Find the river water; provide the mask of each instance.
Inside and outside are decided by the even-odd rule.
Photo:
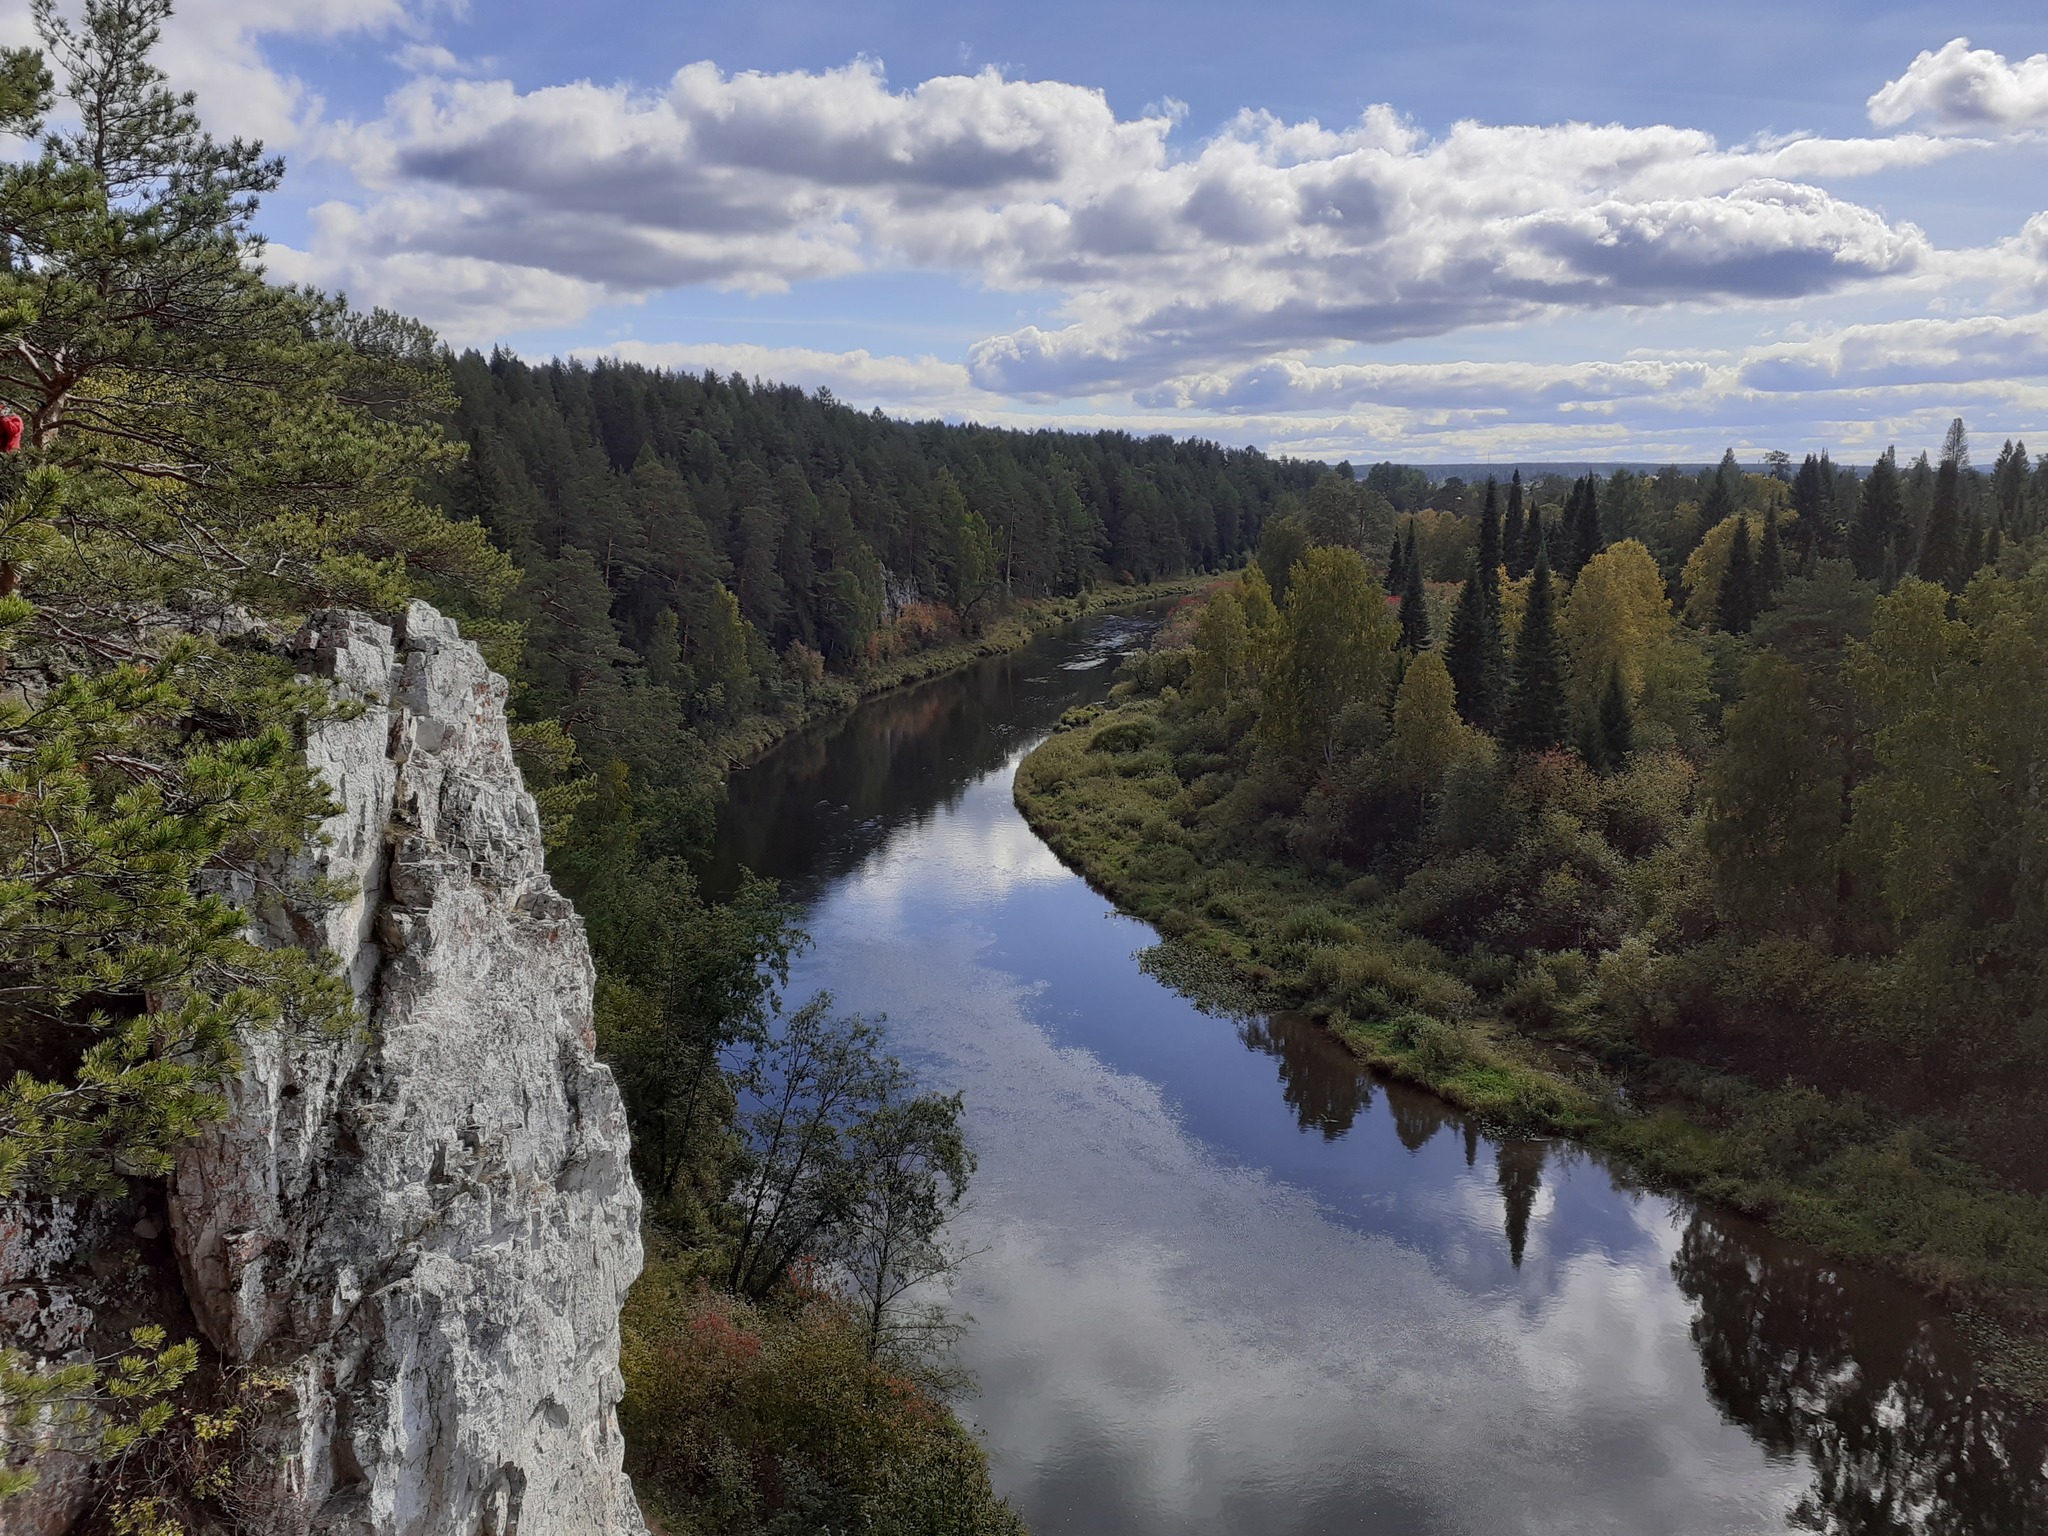
[[[972,1250],[954,1302],[973,1318],[960,1350],[981,1388],[962,1410],[986,1437],[995,1480],[1039,1534],[1378,1533],[2048,1532],[2048,1435],[2041,1420],[1979,1384],[1956,1335],[1906,1290],[1833,1264],[1742,1221],[1636,1188],[1624,1172],[1564,1143],[1490,1139],[1434,1097],[1375,1079],[1306,1020],[1208,1016],[1140,970],[1135,955],[1155,939],[1063,868],[1012,806],[1014,765],[1067,707],[1106,695],[1117,659],[1150,621],[1101,616],[1021,652],[869,703],[839,723],[791,740],[733,781],[711,881],[742,864],[779,879],[805,906],[814,944],[795,969],[793,996],[828,988],[843,1010],[886,1015],[894,1049],[936,1086],[964,1091],[979,1170],[955,1235]]]

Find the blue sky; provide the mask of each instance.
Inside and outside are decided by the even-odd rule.
[[[1959,413],[1983,436],[2048,437],[2048,9],[2027,3],[1441,3],[846,4],[456,4],[425,0],[187,0],[168,28],[163,59],[219,130],[260,133],[293,167],[264,213],[274,271],[422,315],[455,343],[622,356],[831,386],[843,400],[921,415],[1194,433],[1334,459],[1687,458],[1779,447],[1867,457],[1892,440],[1917,451]]]

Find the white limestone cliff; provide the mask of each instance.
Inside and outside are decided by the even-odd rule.
[[[275,943],[323,944],[339,955],[365,1024],[349,1038],[249,1040],[227,1118],[182,1155],[167,1196],[168,1241],[191,1321],[226,1361],[288,1380],[287,1410],[265,1426],[274,1470],[253,1496],[270,1528],[342,1536],[638,1536],[645,1530],[624,1471],[618,1423],[618,1309],[642,1262],[624,1111],[608,1070],[594,1058],[591,958],[579,919],[547,880],[537,813],[512,760],[504,712],[506,687],[446,617],[414,603],[397,632],[358,613],[319,613],[293,642],[302,670],[328,678],[362,712],[316,729],[307,750],[342,808],[276,892],[239,890]],[[0,1211],[0,1311],[47,1305],[63,1256],[10,1241]],[[33,1527],[25,1503],[0,1528],[62,1531],[51,1505]],[[323,881],[332,905],[293,891]],[[147,1212],[133,1230],[156,1237]]]

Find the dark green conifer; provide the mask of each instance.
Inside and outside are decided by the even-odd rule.
[[[1397,529],[1390,550],[1383,584],[1385,592],[1397,594],[1405,590],[1407,576],[1406,571],[1407,547],[1401,534]],[[1412,518],[1409,526],[1412,533]]]
[[[1589,475],[1582,481],[1577,497],[1575,514],[1569,524],[1568,574],[1574,578],[1600,551],[1602,544],[1599,516],[1597,477]]]
[[[1737,510],[1735,499],[1725,476],[1715,476],[1710,484],[1707,495],[1701,509],[1700,529],[1702,533],[1718,525]]]
[[[1527,573],[1528,567],[1522,560],[1525,532],[1524,496],[1520,472],[1517,468],[1512,474],[1502,534],[1502,558],[1509,576],[1518,578]]]
[[[1850,537],[1850,557],[1858,576],[1869,581],[1882,578],[1903,518],[1903,498],[1895,451],[1889,448],[1878,459],[1861,487],[1856,523]]]
[[[1949,429],[1940,466],[1935,476],[1934,495],[1915,571],[1921,578],[1960,591],[1968,573],[1964,563],[1964,538],[1961,522],[1962,475],[1968,464],[1967,444],[1962,421],[1958,417]]]
[[[1610,769],[1620,768],[1633,750],[1633,718],[1625,686],[1618,665],[1612,668],[1599,708],[1597,723],[1597,747],[1600,766]]]
[[[1758,571],[1758,589],[1763,605],[1768,606],[1771,599],[1782,587],[1786,576],[1777,516],[1774,511],[1767,516],[1759,554]]]
[[[1488,731],[1498,728],[1507,678],[1505,642],[1499,614],[1497,592],[1490,600],[1485,589],[1490,581],[1477,561],[1470,570],[1451,620],[1444,658],[1454,686],[1458,713],[1467,724]]]
[[[1717,598],[1715,621],[1717,628],[1732,634],[1745,634],[1752,628],[1758,609],[1757,594],[1758,578],[1747,521],[1746,517],[1736,522],[1727,566]]]
[[[1522,534],[1519,563],[1521,572],[1532,573],[1540,559],[1546,558],[1548,541],[1543,524],[1540,506],[1531,506],[1528,511]]]
[[[1502,565],[1502,535],[1496,481],[1489,476],[1486,486],[1479,540],[1479,570],[1488,579],[1480,583],[1481,592],[1492,602],[1498,599],[1498,574]]]
[[[1431,628],[1427,608],[1423,572],[1414,530],[1411,522],[1407,549],[1402,560],[1404,578],[1400,598],[1400,630],[1398,643],[1402,649],[1412,654],[1428,648],[1431,643]]]
[[[1535,753],[1556,747],[1566,740],[1568,714],[1563,665],[1556,632],[1555,598],[1547,554],[1540,544],[1513,659],[1513,678],[1504,731],[1508,746]]]

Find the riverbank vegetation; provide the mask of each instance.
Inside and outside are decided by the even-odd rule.
[[[1182,973],[1218,972],[1274,1001],[1309,1007],[1365,1057],[1505,1127],[1570,1134],[1622,1153],[1652,1179],[1734,1204],[1837,1254],[1881,1264],[2036,1335],[2048,1317],[2048,1164],[2042,1157],[2048,906],[2040,777],[2048,757],[2047,473],[2009,444],[1990,475],[1973,471],[1960,422],[1936,462],[1901,472],[1891,454],[1857,477],[1812,458],[1797,471],[1744,475],[1730,459],[1703,474],[1450,489],[1447,507],[1374,522],[1364,488],[1323,482],[1323,505],[1274,520],[1248,570],[1184,604],[1106,709],[1082,711],[1020,767],[1018,803],[1056,851],[1169,938]],[[1464,580],[1431,588],[1453,559]]]

